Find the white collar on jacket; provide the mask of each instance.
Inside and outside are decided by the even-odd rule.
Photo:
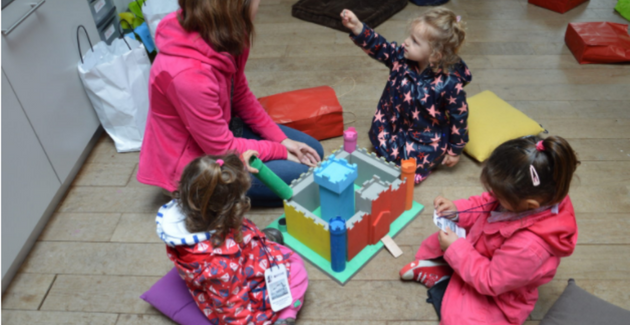
[[[158,236],[169,246],[188,245],[194,245],[199,242],[209,240],[214,231],[191,233],[186,229],[185,222],[186,217],[179,208],[176,200],[174,199],[160,208],[156,217],[157,230],[156,231]]]

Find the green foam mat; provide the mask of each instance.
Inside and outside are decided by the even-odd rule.
[[[366,247],[349,262],[346,262],[346,269],[342,272],[334,272],[331,267],[331,263],[293,237],[287,232],[283,232],[285,246],[289,247],[328,275],[334,280],[343,285],[344,285],[381,250],[384,246],[381,241],[374,245],[369,245]],[[424,206],[419,203],[414,201],[411,209],[406,211],[393,222],[390,226],[389,236],[393,238],[403,229],[423,210]],[[278,229],[278,220],[285,217],[284,214],[272,222],[267,228],[273,228]],[[317,214],[319,208],[313,213]]]

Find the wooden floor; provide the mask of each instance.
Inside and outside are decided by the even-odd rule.
[[[623,308],[630,309],[630,80],[630,65],[579,65],[563,43],[567,22],[586,21],[627,22],[612,10],[617,0],[592,0],[563,15],[530,5],[524,0],[456,0],[446,5],[461,15],[468,24],[468,38],[461,54],[473,73],[473,82],[465,88],[469,96],[490,90],[545,126],[552,134],[567,137],[583,161],[570,193],[576,210],[580,234],[575,254],[563,261],[554,280],[540,289],[540,299],[527,324],[537,324],[571,278],[588,291]],[[166,200],[158,189],[140,184],[135,180],[138,153],[117,154],[110,139],[103,136],[2,300],[2,324],[110,324],[125,325],[172,324],[166,318],[138,297],[171,268],[164,246],[155,234],[155,212]],[[257,36],[247,68],[247,76],[254,94],[260,96],[307,87],[326,85],[334,87],[346,112],[346,121],[360,131],[360,145],[368,146],[366,132],[388,74],[387,68],[369,58],[347,38],[347,34],[295,19],[290,15],[292,0],[263,0],[256,21]],[[300,324],[437,325],[436,315],[431,305],[425,303],[426,291],[422,286],[398,281],[398,270],[411,259],[422,240],[436,230],[431,221],[431,201],[437,194],[456,199],[482,192],[478,179],[481,167],[465,156],[455,169],[437,171],[415,190],[415,199],[429,207],[395,239],[405,253],[396,260],[384,250],[343,288],[308,264],[310,284],[304,308],[300,315]],[[410,3],[406,8],[376,29],[390,41],[404,41],[407,22],[424,10]],[[282,213],[282,209],[255,209],[247,215],[261,228]],[[323,142],[327,154],[341,144],[340,138]]]

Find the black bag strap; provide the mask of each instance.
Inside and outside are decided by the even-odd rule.
[[[125,43],[128,47],[131,52],[131,48],[130,46],[126,40],[125,37],[124,32],[120,24],[118,24],[119,31],[121,36],[120,36],[121,38]]]
[[[87,32],[87,31],[83,25],[79,25],[77,28],[77,42],[79,54],[82,64],[84,63],[83,58],[82,52],[80,47],[80,43],[79,32],[81,28],[83,29],[90,45],[92,52],[94,52],[94,50],[89,36]]]
[[[90,45],[92,52],[94,52],[93,46],[91,42],[91,40],[88,33],[86,29],[83,25],[79,25],[77,28],[77,43],[79,54],[82,64],[84,64],[84,62],[80,45],[79,30],[83,29]],[[132,49],[131,48],[129,44],[126,40],[124,36],[124,33],[121,26],[120,25],[118,26],[121,36],[121,38],[125,43],[129,49],[130,50]]]

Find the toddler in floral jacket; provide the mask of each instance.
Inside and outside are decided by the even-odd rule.
[[[424,180],[435,166],[441,164],[451,167],[457,163],[468,138],[466,93],[462,88],[473,79],[469,70],[457,53],[466,36],[461,18],[448,9],[438,7],[428,11],[412,21],[408,38],[399,47],[395,42],[389,43],[373,30],[359,21],[355,14],[345,9],[341,14],[343,25],[352,31],[351,39],[373,58],[385,64],[390,70],[390,75],[376,110],[369,133],[369,137],[378,154],[399,165],[402,159],[416,158],[415,184]]]
[[[156,218],[158,235],[167,245],[167,255],[172,260],[199,308],[212,324],[264,325],[295,324],[296,315],[302,305],[304,295],[308,285],[308,278],[302,259],[287,248],[267,238],[274,236],[276,241],[282,237],[278,233],[260,231],[254,223],[243,217],[250,207],[250,201],[246,194],[250,186],[250,176],[240,158],[232,153],[221,157],[203,156],[192,161],[183,171],[178,189],[174,193],[175,199],[162,207]],[[274,311],[271,304],[265,272],[272,267],[282,270],[286,269],[292,300],[288,307]],[[257,152],[248,151],[243,154],[245,161]]]

